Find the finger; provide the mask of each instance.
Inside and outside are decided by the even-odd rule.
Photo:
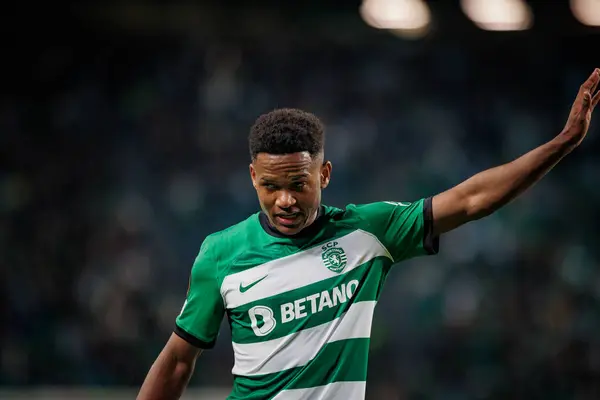
[[[593,92],[598,84],[598,81],[600,81],[600,71],[597,67],[592,73],[588,79],[583,83],[582,87],[583,91],[588,91]]]
[[[585,91],[583,95],[583,103],[582,110],[580,111],[584,112],[589,109],[592,103],[592,99],[591,95],[589,91]]]
[[[594,108],[600,101],[600,91],[597,91],[592,100],[592,108]]]
[[[594,72],[595,72],[595,79],[593,80],[593,84],[591,88],[590,87],[590,92],[591,94],[595,93],[597,87],[600,81],[600,69],[596,68]],[[594,75],[593,73],[592,75]]]

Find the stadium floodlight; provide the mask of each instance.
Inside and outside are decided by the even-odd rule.
[[[369,25],[377,29],[388,30],[399,36],[410,38],[420,37],[426,34],[429,28],[431,21],[431,13],[427,4],[422,0],[363,0],[359,11],[364,21]]]
[[[592,26],[600,26],[600,0],[571,0],[570,4],[572,12],[576,19],[581,23],[585,25]]]
[[[533,23],[533,15],[530,7],[522,0],[461,0],[461,6],[464,13],[481,29],[493,31],[517,31],[529,29]]]

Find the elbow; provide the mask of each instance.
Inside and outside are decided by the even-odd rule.
[[[187,382],[191,376],[194,370],[195,362],[190,362],[186,360],[176,360],[173,375],[176,381],[180,381]]]
[[[187,383],[193,372],[195,367],[195,357],[191,357],[178,354],[174,352],[168,355],[169,359],[169,363],[172,369],[172,377],[173,381],[179,384],[183,384]]]
[[[490,215],[496,211],[500,206],[495,204],[487,199],[483,196],[479,196],[475,195],[470,197],[466,202],[465,212],[467,220],[472,221],[478,220],[486,217]]]

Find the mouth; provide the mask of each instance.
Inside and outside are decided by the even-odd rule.
[[[293,214],[278,214],[275,216],[275,220],[276,220],[278,224],[285,226],[296,226],[299,221],[301,214],[299,213],[295,213]]]

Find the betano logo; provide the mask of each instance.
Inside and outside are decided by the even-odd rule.
[[[352,280],[347,283],[343,283],[335,287],[331,290],[327,290],[298,299],[292,302],[284,303],[280,305],[280,314],[281,318],[280,322],[284,324],[299,319],[322,312],[325,308],[332,308],[345,303],[351,299],[355,293],[359,285],[359,280]],[[251,327],[256,335],[261,337],[269,334],[275,329],[277,322],[275,318],[275,314],[270,307],[259,305],[252,308],[248,311],[251,323]]]

